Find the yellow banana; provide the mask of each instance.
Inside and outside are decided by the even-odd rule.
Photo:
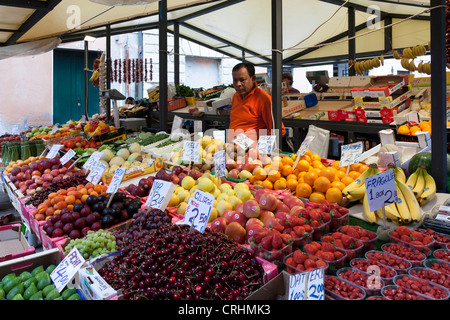
[[[406,181],[406,185],[412,190],[415,186],[419,173],[419,172],[417,169],[414,173],[410,174]]]
[[[343,195],[346,196],[350,190],[359,187],[364,184],[364,179],[378,172],[378,168],[375,167],[371,165],[370,164],[369,168],[362,173],[361,174],[358,178],[345,187],[342,191]]]
[[[425,186],[424,190],[419,199],[419,203],[421,207],[422,206],[427,203],[435,197],[436,193],[436,184],[434,179],[425,169],[423,172],[425,180]]]
[[[423,63],[424,62],[420,61],[417,67],[417,69],[419,73],[423,73],[423,68],[422,70]]]
[[[395,167],[394,170],[394,174],[396,179],[405,183],[406,181],[406,176],[402,168],[400,167]]]
[[[362,73],[360,69],[360,64],[359,62],[355,62],[354,67],[355,72],[356,74],[360,74],[361,75]]]
[[[409,63],[408,68],[408,70],[412,71],[416,71],[417,69],[415,65],[413,58]]]
[[[393,53],[393,57],[398,60],[398,59],[402,59],[401,58],[397,50],[394,50]]]
[[[415,185],[413,189],[412,190],[416,198],[417,197],[421,197],[419,196],[423,193],[425,186],[425,179],[423,173],[424,169],[422,168],[418,168],[419,172],[419,174]]]
[[[349,201],[354,202],[352,201],[357,201],[363,198],[366,192],[365,186],[364,182],[362,185],[356,188],[351,189],[347,191],[345,196]]]
[[[427,50],[426,51],[426,47],[424,45],[420,45],[419,47],[420,53],[420,55],[425,55]]]
[[[411,221],[411,217],[409,212],[409,208],[406,201],[405,197],[400,189],[400,188],[396,183],[397,197],[396,206],[399,213],[401,217],[402,222],[406,224],[410,223]]]
[[[413,191],[407,187],[408,186],[400,181],[396,180],[396,183],[400,189],[404,197],[409,209],[409,213],[411,218],[413,222],[417,222],[421,220],[422,215],[422,211],[421,209],[418,201],[414,195]]]
[[[92,81],[96,81],[99,77],[99,71],[97,70],[95,70],[92,74],[90,78],[91,83]]]
[[[401,218],[401,217],[398,211],[395,202],[384,207],[385,213],[385,218],[391,221],[396,224],[400,224]],[[382,214],[383,214],[381,211],[381,219],[383,219]]]
[[[370,209],[366,192],[363,197],[363,212],[366,219],[369,223],[375,223],[377,220],[377,216],[375,212],[370,210]]]
[[[383,67],[384,65],[384,57],[382,54],[379,59],[380,59],[380,62]]]
[[[401,58],[401,65],[404,69],[408,69],[409,65],[409,60],[406,58]]]
[[[403,57],[407,59],[410,59],[411,57],[409,53],[408,48],[404,48],[402,52]]]

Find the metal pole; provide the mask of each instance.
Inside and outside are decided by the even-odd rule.
[[[167,26],[167,0],[160,0],[159,3],[159,92],[160,130],[167,131],[168,127],[168,93],[167,74],[168,70],[167,65],[167,33],[168,35]]]
[[[355,36],[355,8],[349,5],[348,10],[348,37],[353,39],[348,40],[348,46],[349,60],[355,60],[356,58],[356,42],[355,38],[351,38]],[[349,76],[353,76],[356,74],[354,66],[349,69]]]
[[[84,75],[84,87],[85,91],[84,93],[85,107],[84,105],[86,120],[88,120],[88,97],[89,83],[88,64],[88,41],[84,41],[84,58],[85,62]]]
[[[432,111],[431,114],[432,138],[432,174],[436,182],[437,190],[445,193],[447,188],[447,145],[446,122],[447,117],[446,112],[446,52],[445,48],[446,28],[446,1],[442,0],[431,0],[431,7],[440,6],[439,8],[432,10],[430,15],[431,25],[431,92]]]
[[[272,55],[272,112],[274,120],[274,124],[273,128],[278,130],[278,146],[281,150],[282,144],[282,91],[282,52],[276,50],[282,50],[282,0],[272,0],[272,46],[273,50]]]
[[[180,45],[179,40],[180,42],[179,31],[179,24],[178,22],[174,22],[174,82],[175,86],[179,85],[180,83],[180,59],[179,55],[180,51]]]
[[[106,88],[107,90],[111,89],[111,30],[110,25],[107,25],[106,28],[106,81]],[[106,101],[106,106],[105,110],[106,116],[106,120],[108,123],[111,119],[111,109],[110,105],[111,101],[109,98]]]

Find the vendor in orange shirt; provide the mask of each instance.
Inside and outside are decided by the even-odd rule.
[[[230,122],[228,134],[228,141],[232,142],[239,133],[243,133],[257,143],[260,135],[270,135],[274,125],[274,119],[272,113],[272,107],[271,96],[266,92],[259,88],[255,80],[255,68],[251,63],[243,62],[236,65],[232,70],[233,84],[236,91],[232,98],[232,109],[230,115]],[[285,129],[282,123],[282,136],[285,136]]]

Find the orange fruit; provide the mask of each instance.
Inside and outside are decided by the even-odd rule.
[[[350,176],[346,176],[342,178],[341,181],[343,183],[347,186],[355,180],[356,179],[351,178]]]
[[[412,135],[416,135],[417,131],[421,131],[421,128],[417,126],[414,126],[410,128],[410,134]]]
[[[309,201],[317,203],[321,203],[324,199],[325,201],[325,195],[321,192],[317,192],[315,191],[314,193],[313,191],[309,197]]]
[[[314,161],[321,161],[321,157],[317,154],[312,154],[311,156],[311,160]]]
[[[335,181],[332,182],[330,186],[333,187],[340,189],[342,191],[346,186],[343,182],[335,180]]]
[[[335,180],[335,176],[336,176],[334,168],[324,167],[319,175],[319,176],[324,177],[326,177],[330,182]]]
[[[318,177],[318,174],[316,172],[312,171],[310,172],[306,172],[303,176],[303,181],[311,186],[313,186],[314,182]]]
[[[341,180],[344,176],[345,177],[346,174],[347,173],[341,170],[337,170],[336,173],[336,179],[337,179]]]
[[[81,198],[81,201],[84,205],[86,203],[86,199],[90,196],[87,194],[83,194]]]
[[[297,175],[296,175],[292,173],[293,174],[289,174],[286,178],[286,180],[294,179],[297,180]]]
[[[295,190],[296,192],[296,196],[302,197],[309,198],[312,192],[312,189],[310,185],[306,183],[298,183]]]
[[[311,167],[317,168],[321,168],[325,167],[323,163],[319,160],[313,160],[311,165],[313,166]]]
[[[341,160],[338,160],[334,161],[331,165],[331,167],[338,169],[339,169],[340,161]]]
[[[340,189],[336,187],[331,187],[326,191],[325,198],[331,203],[339,203],[342,199],[342,193]]]
[[[75,203],[76,198],[75,197],[74,195],[69,195],[67,196],[66,196],[64,201],[68,204],[72,204]]]
[[[306,160],[301,160],[297,163],[296,170],[297,168],[301,171],[308,171],[310,167],[310,163]]]
[[[306,150],[304,155],[306,155],[311,156],[312,154],[310,150],[308,149]]]
[[[359,177],[361,173],[358,171],[350,171],[348,174],[348,176],[352,178],[354,180],[355,180]]]
[[[263,183],[263,181],[258,180],[254,182],[255,187],[256,185],[260,186],[264,186],[262,185]]]
[[[262,181],[262,186],[266,189],[273,190],[273,184],[270,180],[266,179],[267,180]]]
[[[287,179],[286,186],[289,190],[294,191],[295,191],[298,184],[298,183],[297,179],[294,179],[290,178],[292,179]]]
[[[363,164],[358,168],[357,172],[358,170],[361,174],[362,173],[368,169],[369,167],[368,165],[364,164]]]
[[[410,130],[407,125],[403,125],[399,126],[397,130],[398,134],[408,135],[410,134]]]
[[[287,164],[285,166],[284,164],[281,170],[281,174],[285,177],[286,177],[292,173],[293,171],[293,169],[291,165]]]
[[[358,171],[360,167],[360,166],[363,164],[359,162],[351,165],[350,166],[350,171]]]
[[[274,187],[273,185],[274,190],[283,190],[287,188],[287,186],[286,181],[279,179],[281,180],[277,180],[274,184]]]
[[[271,170],[268,175],[267,179],[273,183],[274,183],[278,180],[280,179],[281,175],[281,173],[279,171],[275,170]]]
[[[312,161],[310,156],[305,154],[306,155],[301,156],[300,159],[301,160],[305,160],[309,163],[311,163],[311,161]]]
[[[331,183],[329,179],[323,176],[319,176],[314,182],[313,186],[315,190],[315,191],[319,191],[325,193],[328,189],[330,187]]]
[[[294,161],[291,157],[287,156],[284,156],[281,160],[281,161],[283,165],[288,165],[293,166],[294,162]]]
[[[254,175],[256,180],[265,180],[267,177],[267,172],[262,168],[258,168],[255,172],[255,174]]]
[[[91,195],[93,195],[97,197],[100,195],[95,191],[92,191],[90,194]]]

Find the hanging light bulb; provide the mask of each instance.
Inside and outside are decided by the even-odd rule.
[[[90,0],[91,2],[110,6],[120,6],[139,5],[146,5],[155,2],[160,1],[158,0]]]

